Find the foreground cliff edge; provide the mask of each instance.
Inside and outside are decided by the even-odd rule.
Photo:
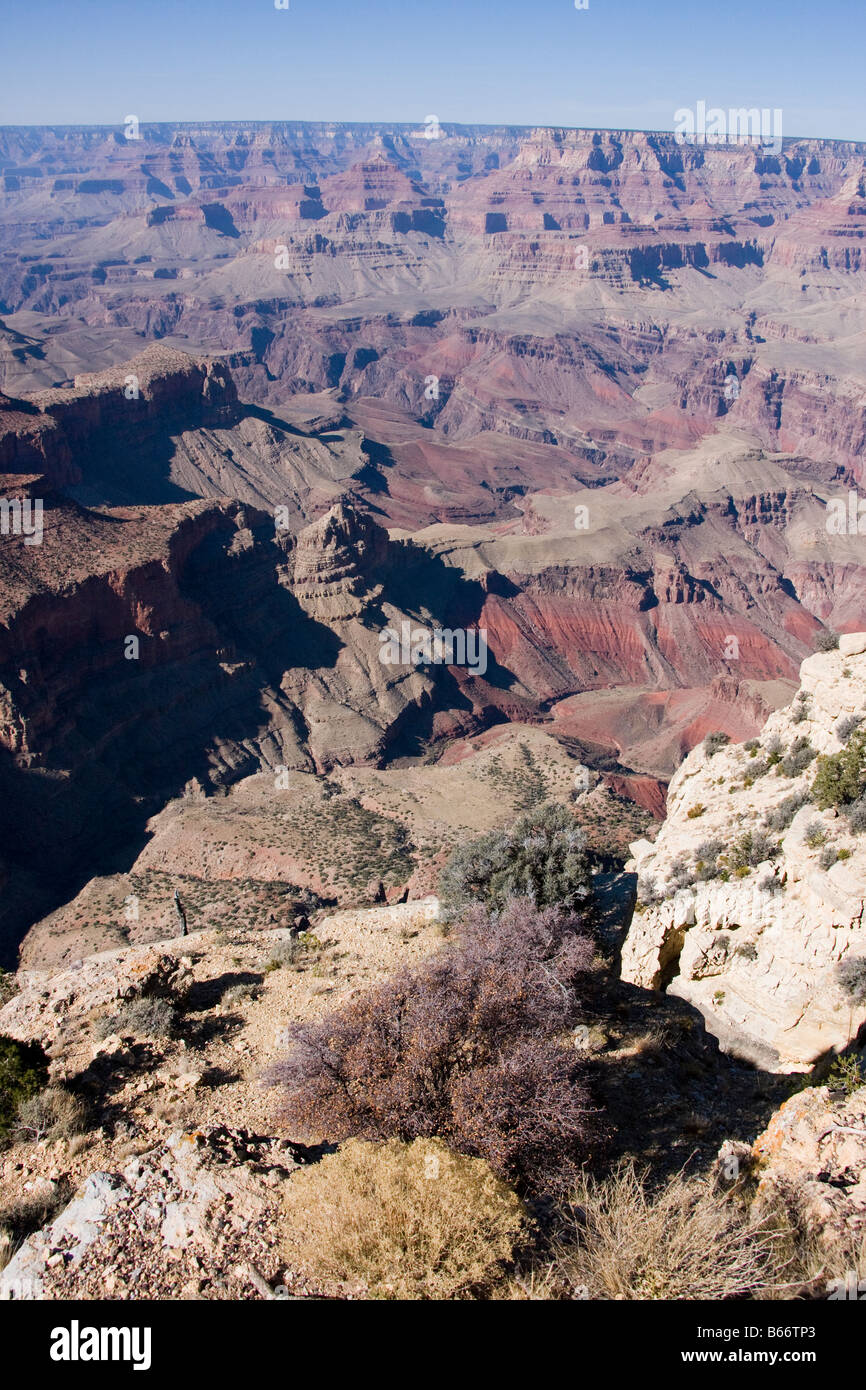
[[[808,1070],[821,1059],[842,1050],[866,1020],[864,1004],[848,999],[839,979],[839,963],[866,956],[866,843],[857,811],[843,804],[822,806],[812,797],[819,755],[834,756],[850,745],[866,712],[866,633],[842,635],[838,650],[817,653],[801,663],[801,689],[792,703],[770,715],[758,739],[735,745],[708,740],[691,751],[669,785],[667,817],[655,843],[635,842],[631,864],[639,876],[638,904],[622,952],[622,978],[648,988],[664,988],[697,1006],[723,1046],[771,1071]]]

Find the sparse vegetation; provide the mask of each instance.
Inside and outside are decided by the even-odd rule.
[[[249,1001],[255,1000],[258,994],[257,986],[249,981],[230,986],[222,996],[221,1003],[226,1007],[231,1008]]]
[[[818,634],[816,641],[815,650],[819,652],[827,652],[838,649],[839,643],[839,635],[829,629],[825,629]]]
[[[268,973],[283,968],[296,968],[300,963],[305,951],[305,947],[297,937],[279,941],[272,947],[263,967],[264,972]]]
[[[779,774],[786,777],[791,778],[798,776],[815,760],[816,753],[807,737],[801,736],[794,740],[791,746],[778,764]]]
[[[854,1005],[861,1005],[866,1004],[866,957],[860,956],[848,957],[840,961],[836,968],[836,975],[837,981],[846,999]]]
[[[748,830],[735,840],[723,857],[729,870],[736,872],[753,868],[765,861],[774,859],[780,851],[780,845],[760,830]]]
[[[721,731],[714,731],[707,734],[703,741],[703,748],[705,753],[708,758],[713,757],[722,748],[729,744],[730,740],[729,735]]]
[[[773,832],[785,831],[790,825],[799,810],[811,800],[810,793],[804,790],[794,792],[786,797],[773,809],[767,812],[764,818],[764,825],[767,830]]]
[[[820,821],[812,821],[807,827],[804,833],[804,843],[811,849],[816,849],[821,847],[826,843],[827,837],[826,829]]]
[[[859,727],[863,721],[863,716],[852,714],[840,718],[836,723],[834,727],[834,733],[841,743],[846,743],[850,737]]]
[[[678,1176],[660,1190],[651,1189],[647,1174],[626,1160],[605,1180],[582,1175],[572,1199],[572,1223],[562,1233],[554,1267],[554,1279],[572,1290],[583,1288],[591,1299],[704,1300],[751,1297],[778,1278],[779,1237],[771,1221],[751,1221],[733,1194],[718,1194],[705,1182]]]
[[[326,1291],[345,1285],[375,1299],[451,1299],[488,1296],[510,1262],[526,1221],[516,1193],[494,1175],[485,1161],[453,1153],[437,1139],[419,1138],[409,1143],[392,1140],[379,1144],[350,1139],[339,1151],[294,1174],[286,1188],[286,1248],[289,1258],[307,1271]]]
[[[702,803],[698,803],[688,810],[687,815],[688,819],[695,819],[701,817],[705,812],[705,807]]]

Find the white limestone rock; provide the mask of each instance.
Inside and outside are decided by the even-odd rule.
[[[640,840],[631,846],[632,864],[639,877],[638,904],[622,952],[622,978],[650,988],[666,988],[698,1007],[722,1046],[772,1070],[807,1070],[820,1055],[842,1048],[866,1017],[866,1009],[851,1007],[836,984],[836,965],[847,956],[866,956],[866,835],[853,833],[846,816],[835,809],[819,811],[814,804],[803,804],[784,829],[772,829],[772,815],[786,798],[809,791],[816,770],[814,762],[793,777],[778,775],[778,764],[754,779],[749,776],[778,744],[784,754],[802,737],[816,754],[834,754],[843,746],[836,728],[841,716],[866,716],[866,633],[843,636],[839,650],[813,655],[801,664],[799,697],[768,718],[753,757],[745,746],[729,744],[709,757],[702,744],[691,751],[669,785],[668,816],[654,844]],[[721,841],[723,855],[745,833],[764,833],[781,846],[779,854],[740,874],[730,870],[727,880],[696,868],[699,860],[711,865],[707,843]],[[831,848],[844,857],[823,868],[822,853]]]

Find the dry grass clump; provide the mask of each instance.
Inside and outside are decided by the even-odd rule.
[[[627,1159],[602,1181],[583,1175],[574,1192],[571,1210],[573,1221],[564,1231],[553,1262],[555,1275],[568,1296],[595,1299],[655,1300],[711,1300],[754,1297],[759,1290],[781,1283],[784,1277],[783,1241],[774,1216],[752,1221],[735,1196],[716,1192],[704,1181],[677,1176],[657,1193],[649,1189],[645,1174]]]
[[[101,1019],[94,1030],[96,1038],[102,1040],[114,1035],[127,1033],[143,1037],[170,1038],[177,1032],[179,1021],[178,1011],[170,1001],[164,998],[140,997],[124,1003],[118,1013]]]
[[[813,1234],[802,1239],[798,1247],[798,1272],[804,1284],[815,1297],[862,1300],[862,1290],[866,1282],[866,1231],[861,1230],[844,1233],[834,1232],[832,1239],[823,1242]]]
[[[408,1144],[394,1139],[379,1143],[351,1140],[316,1164],[296,1172],[286,1187],[286,1255],[326,1290],[347,1289],[375,1299],[453,1299],[483,1296],[500,1279],[524,1227],[524,1208],[515,1193],[493,1174],[486,1161],[453,1153],[439,1140],[419,1138]]]
[[[61,1086],[50,1086],[22,1102],[18,1109],[14,1136],[20,1141],[31,1141],[67,1139],[80,1135],[86,1130],[88,1121],[87,1108],[81,1099]]]
[[[761,1291],[757,1296],[763,1300],[853,1298],[858,1292],[858,1287],[866,1282],[866,1229],[840,1229],[838,1225],[820,1230],[810,1216],[802,1191],[797,1186],[785,1185],[765,1198],[761,1206],[777,1224],[780,1242],[778,1256],[785,1278]]]

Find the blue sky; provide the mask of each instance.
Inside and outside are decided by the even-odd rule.
[[[866,0],[683,3],[673,0],[591,0],[587,10],[577,11],[572,0],[290,0],[286,11],[266,0],[0,0],[0,124],[119,124],[132,112],[145,122],[219,119],[417,121],[435,113],[441,121],[673,129],[675,111],[704,99],[709,106],[782,107],[784,134],[866,140],[864,61]]]

